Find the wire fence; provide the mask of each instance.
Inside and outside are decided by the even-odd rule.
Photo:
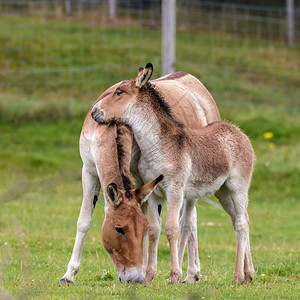
[[[90,97],[115,82],[126,78],[129,71],[135,75],[138,66],[142,65],[151,60],[157,70],[155,75],[160,77],[161,53],[161,1],[117,1],[116,17],[110,18],[108,1],[84,0],[74,1],[31,1],[5,0],[0,2],[0,94],[15,93],[29,95],[59,95],[63,97]],[[226,70],[236,69],[247,70],[247,77],[272,80],[275,86],[286,77],[299,84],[299,58],[296,50],[300,40],[299,8],[295,10],[295,37],[296,43],[294,47],[288,47],[286,43],[286,14],[285,7],[266,7],[191,0],[187,1],[177,1],[176,70],[183,70],[201,76],[201,70],[222,70],[224,75]],[[248,65],[247,56],[257,58],[257,65]],[[270,57],[277,58],[278,64],[267,63]],[[258,63],[262,58],[266,63]]]

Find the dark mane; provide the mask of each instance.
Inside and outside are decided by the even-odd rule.
[[[130,152],[129,154],[125,151],[124,146],[124,132],[120,126],[117,126],[117,134],[116,138],[117,150],[118,161],[120,173],[121,175],[126,197],[130,199],[133,197],[132,192],[131,194],[132,185],[134,184],[133,179],[130,172]]]
[[[165,100],[164,97],[156,87],[149,82],[146,82],[148,83],[144,86],[151,95],[156,102],[157,103],[158,103],[160,107],[168,116],[172,121],[174,123],[179,127],[182,128],[185,126],[180,122],[176,120],[171,111],[171,109],[169,105]]]

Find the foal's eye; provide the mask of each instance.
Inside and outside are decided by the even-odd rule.
[[[122,235],[125,235],[125,230],[123,228],[119,227],[115,227],[116,232]]]
[[[125,92],[118,90],[115,92],[116,96],[119,96]]]

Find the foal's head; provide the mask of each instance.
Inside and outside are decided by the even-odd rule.
[[[138,74],[136,78],[132,80],[126,80],[114,85],[110,91],[110,92],[100,96],[98,100],[94,105],[92,109],[91,114],[94,120],[100,123],[108,123],[112,121],[119,121],[125,118],[124,116],[137,101],[141,101],[149,97],[149,88],[146,88],[153,71],[153,67],[151,63],[148,63],[145,68],[140,68]]]
[[[159,182],[164,178],[161,174],[158,178],[135,190],[130,191],[130,197],[127,192],[118,188],[117,184],[113,182],[108,185],[106,189],[106,196],[107,202],[105,218],[102,229],[102,238],[104,247],[109,254],[119,273],[119,278],[120,282],[127,282],[144,283],[144,275],[142,270],[143,256],[143,239],[149,225],[146,216],[142,213],[141,204],[146,201],[148,197]]]

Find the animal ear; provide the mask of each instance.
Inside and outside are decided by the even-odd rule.
[[[147,63],[147,66],[146,64],[145,68],[140,67],[139,70],[139,72],[135,80],[136,84],[136,87],[140,88],[146,84],[146,83],[150,78],[152,74],[153,70],[153,65],[151,63]]]
[[[158,183],[163,180],[164,176],[162,175],[161,175],[152,181],[135,190],[134,191],[134,195],[137,201],[141,204],[147,201],[148,198],[152,192],[155,188]]]
[[[107,194],[110,201],[116,206],[120,205],[121,201],[121,199],[119,195],[118,194],[118,190],[117,185],[113,182],[107,186]]]

